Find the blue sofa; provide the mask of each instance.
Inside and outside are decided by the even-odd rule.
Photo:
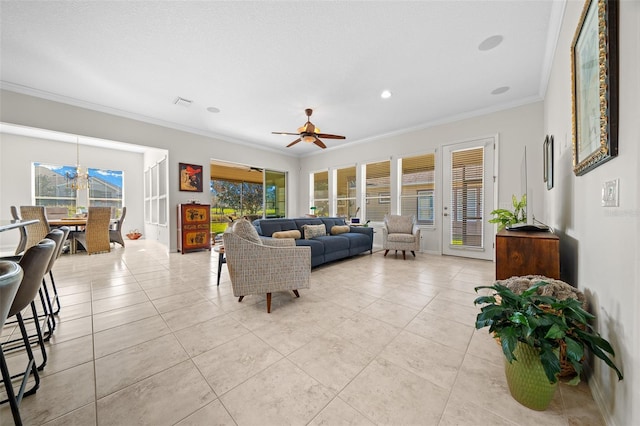
[[[342,226],[346,225],[344,218],[330,217],[321,218],[261,219],[254,220],[253,224],[258,232],[263,237],[270,237],[276,232],[295,230],[300,230],[302,238],[295,240],[297,246],[311,246],[311,266],[314,267],[325,263],[359,254],[368,251],[372,254],[373,238],[373,229],[366,227],[356,227],[350,226],[349,232],[333,235],[326,235],[305,240],[303,226],[324,224],[328,234],[333,226]]]

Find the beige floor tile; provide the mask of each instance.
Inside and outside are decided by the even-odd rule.
[[[135,346],[142,343],[170,333],[170,330],[162,318],[158,315],[105,330],[94,335],[94,347],[96,359],[121,350],[126,348]]]
[[[389,425],[426,425],[437,424],[444,410],[448,396],[449,391],[435,385],[427,380],[407,371],[396,365],[383,359],[377,358],[339,394],[340,398],[375,423]]]
[[[212,302],[205,300],[203,302],[161,314],[163,318],[172,331],[176,331],[187,328],[225,314],[223,310]]]
[[[198,355],[243,335],[249,332],[246,328],[229,316],[225,315],[195,325],[175,332],[176,336],[190,356],[194,357]]]
[[[460,351],[466,351],[474,331],[473,324],[466,325],[461,323],[442,318],[427,312],[420,312],[404,329],[430,340],[435,341]]]
[[[204,425],[227,426],[236,426],[236,424],[219,400],[215,400],[197,411],[185,419],[176,424],[176,426],[200,426]]]
[[[466,325],[471,324],[475,324],[476,317],[480,310],[471,305],[469,307],[460,305],[446,300],[435,298],[425,307],[424,311],[438,316],[444,318],[461,323]]]
[[[281,354],[270,347],[252,334],[246,334],[193,358],[194,362],[217,395],[222,395],[256,374],[283,358]]]
[[[94,313],[99,314],[110,310],[122,308],[128,306],[130,306],[145,302],[149,300],[145,292],[143,291],[139,291],[130,293],[98,300],[93,301],[93,309]]]
[[[93,315],[93,321],[94,333],[130,323],[149,317],[158,315],[158,312],[150,301],[147,301],[142,303],[108,311],[103,313]]]
[[[134,283],[112,286],[100,288],[94,288],[92,292],[92,298],[94,301],[122,295],[141,291],[142,289],[138,283]]]
[[[401,329],[390,324],[372,318],[363,314],[358,314],[353,317],[345,321],[334,329],[333,332],[364,349],[374,354],[378,353],[392,340],[400,333]]]
[[[329,389],[319,383],[287,360],[283,359],[235,388],[221,397],[221,401],[239,425],[264,425],[307,424],[335,395]]]
[[[94,357],[93,346],[93,337],[90,335],[85,336],[52,345],[47,345],[48,360],[45,369],[40,373],[43,378],[52,374],[93,361]]]
[[[88,316],[75,319],[62,321],[58,321],[55,331],[50,339],[51,343],[59,343],[75,339],[83,336],[92,335],[92,318]]]
[[[174,336],[169,334],[97,359],[95,363],[96,387],[97,398],[100,398],[176,365],[189,358],[187,354]]]
[[[213,401],[216,396],[190,360],[188,360],[112,394],[98,400],[97,405],[98,426],[144,425],[152,425],[157,426],[174,424]]]
[[[340,391],[373,360],[375,355],[354,344],[347,339],[331,333],[327,333],[292,353],[287,358],[312,377],[336,393]]]
[[[361,311],[363,313],[373,318],[380,320],[397,327],[404,327],[421,311],[384,300],[378,300]]]
[[[382,297],[382,299],[408,307],[415,310],[421,310],[433,299],[434,295],[428,295],[405,289],[403,285],[390,291]]]
[[[95,401],[95,391],[93,361],[48,376],[42,379],[39,390],[35,394],[23,399],[19,409],[24,425],[38,425],[57,418]],[[14,424],[8,404],[3,404],[0,409],[0,424],[5,425]]]
[[[374,426],[374,423],[342,400],[338,397],[336,397],[308,424],[312,426],[357,425],[366,426]]]
[[[283,355],[287,355],[322,335],[327,331],[323,328],[306,322],[280,321],[268,323],[252,332]]]
[[[86,302],[68,306],[61,304],[61,307],[59,313],[56,317],[56,321],[64,321],[76,319],[86,317],[92,315],[92,306],[91,302]],[[54,304],[54,312],[56,308]]]
[[[402,331],[378,356],[388,360],[417,375],[428,380],[442,388],[451,389],[463,360],[464,353],[438,343],[408,332]]]
[[[152,302],[156,308],[160,313],[164,313],[190,306],[205,301],[206,299],[196,291],[192,289],[183,293],[152,300]]]
[[[43,426],[96,426],[96,412],[95,401],[89,404],[44,424]]]
[[[484,409],[480,406],[454,396],[450,397],[441,420],[438,426],[446,426],[477,425],[480,423],[493,426],[515,426],[517,423],[512,422]]]

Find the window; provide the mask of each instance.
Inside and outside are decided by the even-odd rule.
[[[88,172],[91,183],[87,189],[76,190],[67,185],[66,173],[72,173],[76,171],[76,166],[62,166],[39,163],[33,163],[35,189],[35,205],[62,207],[67,207],[70,214],[74,214],[78,208],[82,208],[86,206],[105,206],[112,207],[118,218],[123,202],[123,171],[89,168]]]
[[[337,216],[349,218],[356,215],[356,166],[336,170],[336,188]]]
[[[312,206],[315,207],[314,214],[318,216],[329,216],[329,195],[328,191],[329,187],[328,180],[328,171],[325,171],[312,174],[313,180],[313,193]]]
[[[365,209],[366,219],[372,221],[382,221],[385,215],[390,213],[390,161],[385,161],[381,162],[366,164],[365,169],[365,175],[366,193],[365,197],[366,207]]]
[[[451,207],[451,244],[483,248],[483,200],[484,148],[475,148],[452,152],[451,176],[452,180]]]
[[[410,215],[414,216],[419,224],[434,225],[434,220],[435,154],[426,154],[418,156],[401,158],[401,183],[400,210],[402,215]]]
[[[153,224],[166,226],[168,218],[167,187],[168,178],[167,163],[167,157],[164,158],[144,171],[145,222]]]

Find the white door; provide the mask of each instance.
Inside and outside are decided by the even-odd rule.
[[[494,190],[493,172],[494,166],[495,137],[443,146],[443,212],[443,254],[490,260],[493,260],[493,238],[494,226],[488,223],[493,206]]]

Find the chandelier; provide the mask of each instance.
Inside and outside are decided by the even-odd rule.
[[[80,166],[79,155],[79,139],[77,136],[76,141],[76,168],[74,172],[66,172],[66,176],[67,186],[75,190],[82,190],[90,188],[90,178],[88,172],[88,170],[84,169]]]

